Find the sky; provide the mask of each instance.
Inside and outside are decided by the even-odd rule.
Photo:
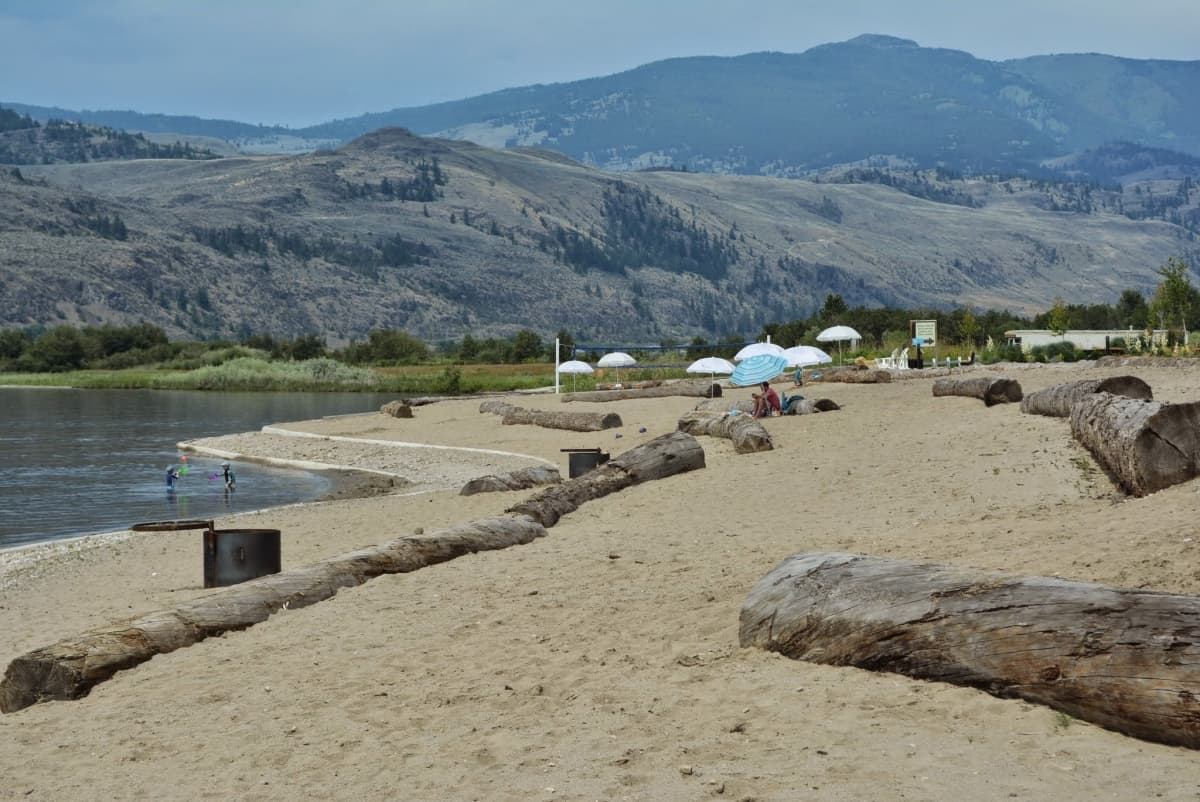
[[[1133,58],[1200,60],[1200,7],[1195,0],[741,0],[608,0],[584,4],[565,0],[0,0],[0,100],[71,109],[128,109],[300,127],[339,118],[473,96],[498,89],[607,75],[665,58],[702,55],[730,56],[762,51],[801,52],[814,46],[872,32],[912,39],[924,46],[958,49],[992,61],[1042,54],[1094,52]]]

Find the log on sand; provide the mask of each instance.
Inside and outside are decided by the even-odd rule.
[[[731,439],[737,454],[742,454],[773,450],[773,442],[769,433],[760,422],[749,414],[729,414],[705,411],[692,411],[681,417],[677,423],[678,431],[693,435],[705,435]]]
[[[749,414],[753,413],[753,399],[741,399],[736,401],[724,400],[706,400],[697,404],[695,411],[715,414],[736,409],[741,412]],[[831,399],[825,398],[813,400],[806,398],[798,406],[796,412],[786,414],[807,414],[840,410],[840,406]]]
[[[506,511],[512,514],[529,516],[546,527],[553,526],[561,516],[573,511],[583,503],[637,484],[705,467],[705,457],[703,449],[695,438],[679,431],[657,437],[575,478],[543,490]]]
[[[331,597],[342,588],[360,585],[380,575],[408,572],[467,554],[528,543],[546,534],[544,529],[581,504],[638,483],[704,467],[704,452],[693,437],[676,432],[645,442],[585,475],[548,489],[515,508],[514,516],[467,523],[421,537],[406,537],[228,587],[186,603],[127,622],[99,628],[22,655],[11,662],[0,685],[0,712],[12,712],[42,701],[79,698],[118,671],[221,633],[244,629],[261,622],[280,609],[303,607]]]
[[[790,558],[754,585],[740,613],[740,645],[756,646],[794,658],[823,664],[850,666],[975,687],[1001,697],[1021,697],[1125,734],[1164,743],[1200,749],[1200,598],[1148,591],[1124,590],[1051,578],[1006,576],[997,573],[839,553],[805,553]]]
[[[583,432],[593,432],[623,426],[623,421],[617,413],[575,412],[552,411],[522,408],[500,401],[483,401],[480,406],[480,412],[489,412],[501,415],[503,425],[535,425],[540,427]]]
[[[1097,460],[1125,491],[1140,497],[1194,478],[1200,473],[1200,402],[1176,404],[1127,398],[1102,392],[1086,396],[1071,407],[1070,420],[1072,434]]]
[[[0,711],[9,713],[41,701],[74,699],[84,696],[95,685],[110,678],[115,672],[143,663],[155,655],[170,652],[224,632],[241,630],[263,621],[282,608],[299,608],[330,598],[342,588],[355,586],[381,575],[408,572],[471,553],[526,543],[545,535],[544,527],[530,519],[502,518],[464,524],[426,536],[398,538],[380,546],[355,551],[317,563],[242,583],[130,622],[99,628],[17,657],[9,665],[0,686]]]
[[[681,381],[679,382],[667,382],[657,386],[639,389],[634,388],[608,391],[592,391],[572,393],[562,393],[561,398],[562,402],[581,401],[602,402],[635,399],[678,396],[716,398],[723,394],[720,384],[708,382]]]
[[[893,375],[891,371],[880,369],[862,369],[854,367],[845,367],[843,368],[831,368],[821,371],[819,381],[823,382],[846,383],[889,383],[893,381]]]
[[[1036,414],[1057,417],[1069,417],[1072,404],[1086,396],[1099,392],[1107,392],[1117,396],[1146,400],[1151,400],[1153,396],[1150,386],[1143,380],[1135,376],[1124,375],[1111,377],[1100,380],[1083,380],[1056,385],[1028,394],[1022,399],[1020,408],[1023,413]]]
[[[964,396],[982,399],[987,406],[1003,403],[1016,402],[1022,400],[1022,389],[1016,380],[996,377],[983,376],[963,379],[947,378],[937,379],[933,384],[932,396]]]
[[[501,474],[479,477],[470,481],[461,489],[460,494],[464,496],[487,492],[494,492],[526,489],[540,485],[557,483],[563,480],[557,468],[548,466],[534,466]]]

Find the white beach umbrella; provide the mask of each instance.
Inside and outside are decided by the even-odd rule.
[[[619,380],[619,369],[622,367],[628,367],[636,364],[636,359],[629,354],[624,352],[617,351],[606,354],[598,361],[597,365],[602,368],[613,368],[617,369],[616,374],[618,382]]]
[[[799,345],[785,350],[783,355],[788,361],[788,367],[801,367],[829,363],[833,361],[831,356],[819,348],[805,345]]]
[[[714,356],[710,356],[696,360],[686,368],[686,372],[691,373],[706,373],[710,375],[711,379],[715,381],[715,376],[717,373],[726,374],[732,374],[736,368],[732,363],[722,358]]]
[[[576,375],[593,373],[593,368],[585,362],[578,360],[570,360],[560,364],[557,369],[558,373],[572,374],[573,392],[575,388]]]
[[[842,325],[836,325],[820,332],[816,338],[819,342],[838,342],[839,354],[839,363],[841,360],[841,343],[844,341],[858,341],[863,338],[856,330],[848,326]]]
[[[771,343],[761,342],[763,343],[752,343],[742,348],[734,357],[734,362],[740,362],[745,359],[755,356],[766,354],[767,355],[782,355],[784,350],[781,346]]]

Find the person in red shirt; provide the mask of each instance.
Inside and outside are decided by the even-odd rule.
[[[762,393],[753,393],[754,405],[753,416],[757,418],[770,416],[781,412],[781,404],[780,399],[776,391],[765,381],[761,383]]]

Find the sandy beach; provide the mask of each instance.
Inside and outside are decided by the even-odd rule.
[[[702,437],[706,469],[634,487],[580,507],[532,544],[477,554],[408,574],[382,577],[308,608],[281,611],[260,625],[166,654],[117,675],[78,701],[44,703],[0,717],[0,799],[61,800],[841,800],[1200,799],[1200,754],[1125,737],[1030,703],[891,674],[809,664],[738,646],[738,612],[752,584],[787,557],[801,551],[845,551],[1200,595],[1200,481],[1185,483],[1138,500],[1122,496],[1071,436],[1068,423],[966,398],[932,398],[930,378],[878,385],[811,384],[804,393],[840,403],[841,411],[766,420],[776,450],[739,456],[727,440]],[[457,495],[470,477],[550,461],[566,473],[565,447],[599,447],[614,454],[669,431],[696,400],[683,397],[565,405],[553,396],[523,395],[513,402],[525,407],[618,412],[623,428],[587,434],[504,424],[469,398],[419,406],[411,420],[373,414],[279,424],[322,439],[256,432],[211,439],[206,446],[241,454],[364,468],[392,479],[367,481],[368,498],[343,498],[218,519],[218,526],[280,528],[285,569],[395,538],[498,515],[532,491]],[[163,609],[204,594],[200,534],[174,531],[85,538],[0,555],[0,661],[100,625]],[[1200,400],[1200,368],[1099,368],[1089,364],[980,367],[977,372],[1016,378],[1027,392],[1074,379],[1134,373],[1167,402]]]

